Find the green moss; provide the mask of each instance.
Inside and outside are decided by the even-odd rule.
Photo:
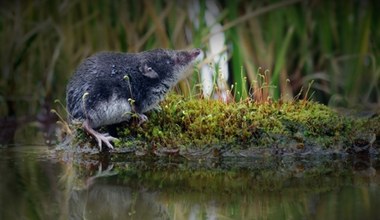
[[[149,120],[142,125],[138,125],[137,120],[131,120],[119,128],[120,142],[116,143],[117,148],[129,148],[133,146],[145,152],[160,152],[172,154],[175,150],[188,152],[192,150],[199,152],[219,154],[227,151],[232,152],[247,150],[267,149],[290,152],[301,152],[326,150],[335,151],[345,150],[354,144],[355,140],[369,133],[379,137],[379,116],[371,119],[356,119],[351,117],[343,116],[326,106],[313,102],[298,101],[288,102],[257,103],[250,100],[226,104],[216,100],[193,99],[171,94],[161,105],[161,110],[148,113]],[[369,143],[372,137],[367,137]]]
[[[162,111],[151,113],[148,122],[139,127],[134,122],[127,125],[122,133],[126,137],[133,136],[138,139],[148,143],[157,143],[162,146],[169,147],[181,145],[192,145],[200,147],[211,144],[215,144],[250,143],[261,139],[261,137],[267,134],[273,134],[290,135],[299,132],[306,136],[334,135],[334,131],[339,131],[343,126],[343,119],[325,106],[314,103],[303,103],[299,102],[291,103],[283,103],[259,104],[249,101],[229,104],[225,104],[216,100],[205,100],[195,99],[185,100],[183,97],[172,95],[161,105]]]

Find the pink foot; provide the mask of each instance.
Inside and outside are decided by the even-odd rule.
[[[142,114],[138,114],[140,113],[136,114],[138,115],[139,121],[138,125],[140,126],[142,124],[148,120],[148,117],[146,115]]]
[[[104,142],[108,148],[113,149],[113,147],[111,143],[109,142],[113,142],[119,140],[116,138],[111,136],[107,133],[103,134],[96,131],[89,125],[87,119],[84,123],[83,121],[83,128],[89,133],[97,140],[100,152],[101,150],[102,152],[102,142]]]

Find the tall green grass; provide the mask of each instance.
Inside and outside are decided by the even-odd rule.
[[[302,89],[306,91],[310,81],[314,80],[311,90],[312,98],[333,105],[344,106],[367,105],[379,108],[380,92],[380,20],[377,12],[380,8],[376,1],[270,1],[219,1],[221,9],[220,21],[223,25],[229,46],[233,91],[237,100],[251,95],[258,100],[293,98]],[[32,115],[38,112],[40,104],[57,99],[64,101],[66,82],[82,59],[98,51],[111,50],[135,52],[157,47],[165,47],[177,49],[196,46],[206,49],[210,29],[202,22],[206,0],[201,1],[201,27],[196,29],[189,19],[187,9],[189,2],[165,1],[115,1],[95,0],[90,2],[76,0],[59,2],[55,1],[43,0],[39,1],[2,2],[0,12],[1,70],[0,93],[0,116],[15,115]],[[180,85],[180,90],[185,94],[200,93],[200,77],[196,75],[190,80]],[[190,39],[185,33],[185,29],[192,34]]]
[[[307,87],[310,81],[314,80],[312,87],[314,94],[314,99],[334,105],[353,106],[359,104],[371,104],[379,107],[380,94],[379,65],[380,58],[378,37],[379,33],[379,17],[374,12],[380,8],[378,4],[370,1],[365,3],[356,1],[337,2],[331,1],[316,1],[312,2],[302,1],[286,1],[292,4],[250,18],[235,27],[239,30],[238,34],[233,33],[232,42],[238,37],[239,46],[238,53],[242,50],[244,58],[240,58],[234,53],[232,59],[241,60],[251,85],[258,87],[256,82],[261,77],[258,68],[268,69],[270,81],[269,92],[271,98],[277,99],[281,97],[291,97],[297,94],[303,87]],[[244,5],[234,2],[231,4],[239,4],[242,14],[254,14],[277,3],[253,3]],[[234,69],[235,78],[239,77],[238,70]],[[235,30],[226,30],[231,32]]]

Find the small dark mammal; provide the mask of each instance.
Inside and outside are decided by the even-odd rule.
[[[84,60],[76,70],[67,87],[66,96],[67,109],[70,115],[70,121],[78,121],[82,123],[83,128],[97,140],[100,150],[102,150],[102,141],[108,148],[114,148],[110,142],[118,140],[108,134],[102,134],[94,130],[101,126],[110,125],[126,121],[134,114],[138,115],[141,123],[148,119],[143,113],[155,108],[165,95],[177,82],[186,77],[185,71],[196,59],[201,51],[198,49],[183,51],[160,49],[157,49],[139,53],[127,53],[105,52],[98,53]]]

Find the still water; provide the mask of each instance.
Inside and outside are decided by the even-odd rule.
[[[380,159],[364,157],[330,157],[297,158],[293,157],[271,158],[232,158],[220,160],[206,159],[191,161],[179,159],[151,160],[135,159],[118,155],[106,155],[102,157],[83,157],[57,152],[45,146],[0,147],[0,219],[380,219],[380,209]]]

